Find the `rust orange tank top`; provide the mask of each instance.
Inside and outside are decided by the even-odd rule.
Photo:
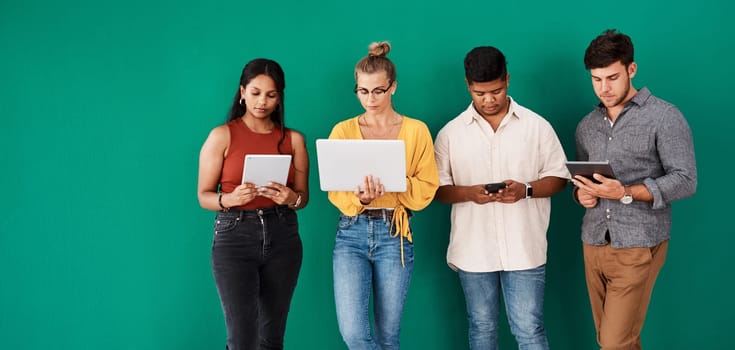
[[[286,134],[279,151],[277,146],[281,135],[281,128],[275,126],[270,133],[266,134],[255,133],[249,129],[241,118],[226,122],[230,133],[230,143],[227,155],[224,160],[223,167],[219,181],[222,192],[227,193],[232,192],[237,186],[241,184],[244,159],[246,154],[293,154],[290,131],[286,128]],[[271,207],[276,205],[276,203],[265,197],[258,196],[250,202],[243,206],[233,207],[236,209],[253,209]],[[286,185],[292,188],[294,180],[294,166],[292,161],[290,166]]]

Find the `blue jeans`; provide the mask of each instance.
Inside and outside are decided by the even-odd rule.
[[[388,217],[350,216],[341,215],[336,236],[333,257],[334,292],[339,328],[344,341],[350,350],[373,349],[399,349],[400,320],[402,316],[405,297],[408,289],[413,263],[413,245],[403,238],[390,236],[390,222]],[[370,332],[369,303],[371,290],[373,294],[374,328],[374,337]],[[403,239],[405,267],[401,263],[400,239]]]
[[[224,315],[227,331],[227,350],[253,349],[282,349],[287,316],[299,273],[302,260],[302,244],[298,232],[297,214],[291,209],[283,206],[264,209],[238,211],[218,212],[212,249],[212,264],[214,276]]]
[[[477,273],[459,271],[460,280],[464,291],[470,328],[469,333],[470,348],[474,350],[498,349],[498,321],[500,310],[500,291],[502,291],[511,330],[519,346],[523,350],[549,349],[543,321],[543,307],[545,280],[545,265],[533,269],[516,271],[504,271]]]

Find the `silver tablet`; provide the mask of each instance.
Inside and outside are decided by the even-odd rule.
[[[258,154],[249,154],[245,156],[243,171],[242,183],[250,182],[259,187],[268,185],[271,181],[286,185],[289,170],[292,156],[288,155]]]

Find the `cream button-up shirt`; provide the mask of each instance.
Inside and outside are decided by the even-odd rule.
[[[465,111],[445,125],[438,133],[434,146],[439,175],[439,185],[469,186],[503,181],[509,179],[526,183],[550,176],[569,179],[570,175],[565,165],[566,157],[560,142],[551,125],[539,115],[510,99],[510,109],[495,132],[489,124],[475,109],[472,104]],[[451,268],[471,272],[487,272],[531,269],[545,264],[547,248],[546,233],[549,223],[551,204],[550,198],[534,198],[520,200],[511,204],[492,202],[480,205],[471,201],[452,204],[450,240],[447,253],[447,262]]]

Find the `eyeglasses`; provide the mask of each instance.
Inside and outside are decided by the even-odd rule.
[[[393,81],[391,81],[387,88],[377,87],[370,91],[368,89],[362,88],[358,88],[356,84],[354,91],[356,94],[367,97],[371,94],[377,98],[381,97],[385,95],[385,93],[389,91],[393,84]]]

